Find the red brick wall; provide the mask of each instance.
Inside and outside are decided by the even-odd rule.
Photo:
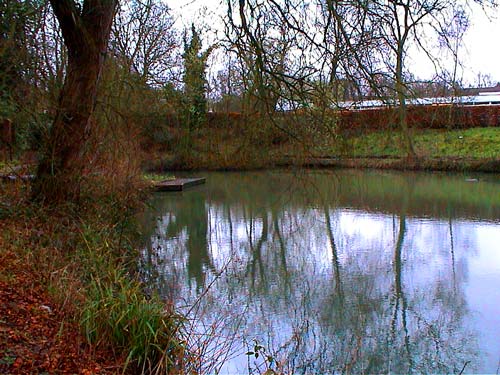
[[[495,127],[500,126],[500,105],[481,106],[461,106],[438,105],[434,106],[408,106],[408,125],[413,128],[423,128],[444,129],[449,128],[460,129],[478,127]],[[375,109],[331,111],[333,116],[338,116],[338,124],[340,129],[357,131],[389,129],[398,127],[398,116],[396,108],[379,108]],[[207,126],[214,127],[241,126],[244,121],[244,116],[237,112],[207,113]],[[173,126],[179,125],[179,118],[167,115],[166,120]],[[297,119],[301,117],[301,113],[284,113],[283,116],[293,116]],[[249,123],[252,123],[252,118],[249,118]]]
[[[408,123],[410,127],[417,128],[430,128],[439,129],[454,128],[493,127],[500,126],[500,105],[482,106],[461,106],[453,107],[449,105],[443,105],[439,106],[414,106],[408,108]],[[341,129],[348,130],[376,130],[397,127],[398,122],[397,109],[383,108],[385,109],[372,109],[348,111],[343,111],[340,116],[339,123]]]

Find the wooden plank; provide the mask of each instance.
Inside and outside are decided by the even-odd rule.
[[[155,184],[155,189],[158,191],[182,191],[187,188],[205,183],[206,179],[204,178],[176,178],[178,179],[168,180],[162,181]]]

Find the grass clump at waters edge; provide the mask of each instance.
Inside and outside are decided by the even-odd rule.
[[[13,264],[24,265],[16,270],[6,268],[7,272],[2,278],[9,288],[22,288],[26,286],[16,284],[18,274],[28,274],[29,279],[46,290],[54,304],[53,309],[62,311],[61,328],[75,323],[93,351],[111,354],[123,373],[155,373],[182,372],[188,353],[183,340],[183,318],[174,312],[171,304],[166,303],[157,296],[146,296],[139,280],[135,274],[136,252],[133,245],[134,215],[139,197],[118,192],[104,196],[88,198],[81,207],[40,207],[28,200],[29,190],[25,184],[0,183],[2,224],[1,241],[0,258],[11,259]],[[52,372],[63,370],[51,368]],[[63,358],[66,353],[59,353]]]
[[[184,343],[178,339],[181,317],[176,315],[156,298],[147,299],[143,294],[138,284],[130,280],[120,269],[114,273],[114,280],[104,280],[94,277],[88,286],[87,299],[82,311],[82,324],[87,340],[98,346],[109,345],[113,348],[121,350],[126,355],[124,368],[130,365],[135,369],[143,373],[151,373],[155,372],[166,373],[173,368],[180,368],[178,359],[183,357],[185,352]]]
[[[81,326],[88,342],[98,347],[106,347],[119,353],[124,357],[124,368],[132,368],[133,372],[148,373],[169,373],[173,368],[177,371],[182,368],[182,364],[187,352],[182,336],[183,318],[174,312],[172,305],[163,301],[157,295],[145,296],[141,283],[131,273],[132,266],[128,264],[127,255],[114,253],[116,249],[117,233],[112,231],[99,232],[92,226],[87,226],[82,234],[84,247],[80,250],[79,259],[84,258],[87,262],[85,302],[82,306],[81,319]],[[123,244],[123,234],[119,240]]]

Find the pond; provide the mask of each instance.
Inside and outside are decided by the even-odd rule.
[[[229,374],[262,373],[269,368],[292,373],[322,374],[335,373],[498,373],[500,364],[500,176],[345,170],[321,171],[275,171],[232,173],[203,173],[207,178],[207,184],[182,193],[158,193],[151,200],[151,206],[143,219],[146,244],[143,250],[141,268],[144,280],[163,297],[175,302],[180,310],[187,314],[195,332],[190,339],[208,366],[220,361],[222,367],[212,367],[209,371]]]

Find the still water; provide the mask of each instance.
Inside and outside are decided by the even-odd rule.
[[[142,274],[148,285],[189,315],[195,332],[190,339],[208,364],[220,359],[223,365],[209,370],[228,374],[263,373],[268,367],[292,373],[320,374],[335,373],[498,373],[500,364],[500,175],[477,176],[342,170],[289,172],[205,173],[207,184],[182,193],[157,193],[144,219],[147,242],[142,257]]]

